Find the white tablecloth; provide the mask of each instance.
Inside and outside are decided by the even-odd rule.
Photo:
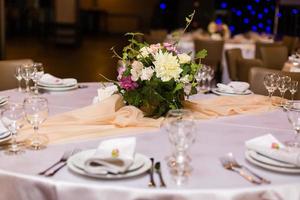
[[[95,148],[103,138],[86,141],[81,141],[60,145],[51,145],[47,149],[39,151],[27,151],[24,155],[14,156],[8,156],[0,151],[0,200],[30,200],[34,199],[43,200],[79,200],[83,199],[94,200],[110,199],[123,200],[132,199],[136,200],[153,199],[177,199],[181,200],[218,199],[256,199],[283,199],[300,200],[300,175],[282,174],[262,169],[251,164],[246,161],[244,155],[245,150],[244,141],[267,133],[271,133],[280,140],[286,140],[293,137],[293,132],[285,113],[279,109],[271,112],[255,115],[242,115],[199,121],[197,125],[197,140],[191,150],[193,172],[186,184],[182,186],[176,185],[165,164],[164,159],[170,153],[170,148],[167,135],[159,130],[136,135],[137,139],[137,152],[153,157],[158,161],[162,161],[162,170],[168,187],[164,189],[146,187],[150,177],[146,174],[134,178],[115,181],[89,178],[75,174],[65,168],[58,172],[54,177],[48,178],[37,175],[37,173],[59,159],[64,151],[75,148],[87,149]],[[51,115],[63,112],[84,106],[89,105],[96,94],[97,84],[87,84],[88,88],[59,93],[46,93],[42,95],[49,99]],[[256,172],[272,181],[272,185],[252,185],[236,174],[223,168],[217,158],[228,152],[233,152],[240,162],[250,167]],[[25,95],[18,93],[14,90],[0,92],[0,95],[9,95],[12,101],[22,101]],[[209,98],[214,95],[202,95],[197,98]],[[132,133],[123,133],[124,136],[133,135]],[[156,175],[155,179],[158,185],[159,180]]]

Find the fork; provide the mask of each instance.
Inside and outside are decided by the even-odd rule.
[[[44,175],[48,177],[50,177],[54,175],[61,169],[65,166],[66,166],[67,162],[67,161],[69,158],[70,157],[75,154],[81,151],[81,149],[74,149],[69,155],[66,160],[65,160],[61,162],[62,164],[57,168],[53,171],[49,173],[45,173]]]
[[[263,183],[260,181],[255,180],[252,176],[247,175],[243,170],[235,168],[236,167],[233,167],[232,163],[226,158],[228,157],[221,157],[219,158],[222,164],[225,169],[233,171],[237,173],[244,178],[250,182],[254,184],[258,184],[256,185]]]
[[[247,170],[250,173],[258,179],[262,181],[263,183],[270,184],[271,182],[271,181],[264,178],[254,172],[247,167],[243,165],[239,164],[231,152],[226,155],[226,156],[231,163],[233,167],[234,167]]]
[[[160,182],[160,187],[166,187],[166,185],[163,178],[161,170],[161,166],[160,162],[156,162],[154,167],[156,172],[159,176]]]
[[[149,170],[150,180],[148,184],[148,187],[156,187],[156,186],[153,175],[154,175],[154,158],[150,158],[151,162],[151,168]]]

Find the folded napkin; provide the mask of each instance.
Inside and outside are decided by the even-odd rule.
[[[107,86],[103,88],[100,88],[97,90],[98,96],[94,97],[93,102],[93,103],[97,103],[102,101],[107,98],[111,96],[118,91],[118,89],[116,85],[110,85],[112,86]]]
[[[50,74],[47,73],[43,75],[39,81],[40,84],[51,85],[55,86],[64,85],[68,86],[69,85],[75,85],[77,84],[77,80],[72,78],[68,78],[64,79],[58,78]]]
[[[227,85],[226,84],[218,83],[217,86],[219,90],[219,91],[229,93],[242,93],[249,89],[249,85],[250,86],[247,82],[233,81],[231,82]]]
[[[126,172],[133,163],[134,161],[136,142],[136,138],[132,137],[122,138],[108,140],[101,142],[93,156],[89,158],[85,161],[85,166],[84,170],[91,174],[104,174],[111,173],[115,174],[122,173]]]
[[[275,160],[281,161],[292,164],[298,167],[300,167],[300,152],[292,151],[288,151],[285,146],[276,139],[273,135],[269,134],[255,138],[251,139],[245,142],[247,149],[255,151],[267,157],[271,158]],[[278,148],[274,148],[274,144],[276,147]]]

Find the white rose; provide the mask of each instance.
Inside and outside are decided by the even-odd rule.
[[[188,54],[184,53],[182,54],[178,54],[179,62],[181,64],[189,63],[191,60],[191,58]]]
[[[147,67],[147,68],[142,69],[141,78],[141,80],[150,80],[152,78],[154,71],[151,67]]]
[[[130,72],[131,72],[131,78],[133,81],[137,81],[140,77],[142,72],[143,67],[144,67],[142,63],[138,61],[134,61],[132,64],[132,68]]]
[[[154,59],[155,61],[153,63],[155,67],[156,76],[162,80],[164,82],[171,80],[173,78],[175,79],[173,80],[178,80],[180,76],[180,74],[183,70],[180,68],[180,64],[178,62],[177,56],[173,56],[171,53],[167,52],[163,53],[164,52],[160,51],[158,53],[154,55]]]

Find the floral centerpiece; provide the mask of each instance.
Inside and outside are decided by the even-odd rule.
[[[213,21],[209,23],[208,27],[208,31],[213,39],[229,39],[231,34],[229,29],[227,25],[221,22],[217,22]]]
[[[197,53],[194,59],[188,54],[179,52],[177,49],[177,41],[173,44],[167,43],[162,43],[152,44],[142,43],[136,40],[135,37],[143,34],[139,33],[127,33],[126,35],[130,37],[128,46],[124,47],[122,55],[118,55],[112,47],[112,49],[116,57],[121,60],[122,64],[118,69],[117,85],[119,92],[123,97],[125,102],[129,105],[135,106],[139,108],[144,112],[146,116],[159,117],[165,114],[171,109],[177,109],[182,107],[182,103],[185,95],[195,94],[197,91],[196,89],[197,83],[195,76],[201,66],[201,59],[205,57],[207,52],[203,50]],[[187,24],[185,31],[193,19],[194,13],[193,13],[186,18]]]

